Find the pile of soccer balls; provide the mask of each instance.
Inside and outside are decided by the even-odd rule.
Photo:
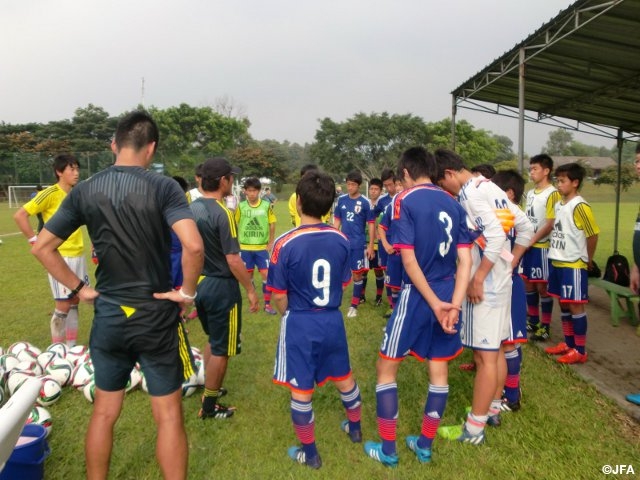
[[[15,342],[5,352],[0,346],[0,406],[24,384],[28,378],[35,377],[41,379],[42,385],[38,396],[26,423],[32,423],[44,426],[48,436],[51,432],[52,420],[51,415],[46,408],[59,400],[65,386],[70,386],[80,391],[89,402],[93,402],[95,391],[94,370],[88,347],[78,345],[70,348],[62,343],[53,343],[44,352],[28,342]],[[196,372],[183,383],[182,391],[183,397],[188,397],[204,384],[204,366],[200,351],[196,348],[192,348],[196,366]],[[139,365],[137,363],[131,372],[125,391],[129,392],[139,387],[147,393],[147,384]]]

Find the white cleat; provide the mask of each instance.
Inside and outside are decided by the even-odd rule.
[[[348,311],[347,316],[348,318],[352,318],[357,317],[357,308],[353,307],[350,307]]]

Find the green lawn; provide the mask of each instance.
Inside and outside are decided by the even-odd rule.
[[[554,363],[534,348],[525,347],[523,411],[505,416],[503,427],[488,431],[487,445],[477,448],[436,439],[433,464],[421,466],[402,444],[405,435],[419,432],[427,381],[423,365],[408,359],[399,371],[400,413],[398,428],[400,466],[392,471],[364,457],[361,446],[351,444],[338,427],[344,415],[338,394],[331,385],[318,390],[314,399],[317,441],[325,466],[316,473],[292,463],[286,456],[286,448],[296,442],[290,421],[288,391],[271,383],[279,320],[263,313],[249,315],[245,307],[243,322],[243,353],[231,361],[225,385],[229,391],[227,402],[238,406],[237,415],[226,421],[201,421],[195,417],[199,406],[199,393],[183,401],[190,444],[190,479],[278,478],[429,478],[484,479],[523,478],[565,479],[569,478],[602,479],[602,465],[633,464],[637,474],[640,470],[640,430],[620,409],[575,375],[571,369]],[[0,345],[5,348],[14,341],[27,340],[44,349],[49,343],[49,318],[53,306],[43,269],[30,254],[28,244],[22,236],[7,235],[16,231],[7,204],[0,204],[0,272],[0,299],[4,313]],[[154,461],[154,429],[146,393],[137,390],[127,395],[124,410],[116,429],[111,478],[126,479],[156,479],[160,473]],[[84,477],[83,437],[92,407],[79,392],[66,388],[60,401],[50,407],[54,424],[50,440],[51,454],[45,464],[46,479],[75,479]],[[346,322],[353,368],[363,395],[363,425],[365,440],[377,439],[375,416],[375,362],[384,324],[380,309],[368,304],[361,307],[359,316]],[[592,204],[602,230],[597,259],[603,265],[612,249],[613,203],[608,187],[585,187],[584,195]],[[472,376],[458,370],[457,365],[470,359],[467,352],[452,364],[449,402],[443,422],[458,423],[471,399]],[[620,250],[630,258],[630,242],[640,197],[635,192],[625,195],[621,216]],[[289,227],[285,193],[280,193],[276,210],[280,232]],[[80,342],[87,343],[92,310],[87,305],[81,307]],[[192,344],[201,347],[206,340],[197,321],[188,324]],[[371,277],[368,296],[372,300],[374,283]]]

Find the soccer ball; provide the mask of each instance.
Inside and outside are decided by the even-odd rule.
[[[49,351],[45,351],[38,355],[37,358],[37,362],[43,370],[46,369],[47,365],[55,358],[57,358],[57,355],[53,352]]]
[[[27,379],[36,377],[35,373],[31,372],[32,371],[13,370],[9,376],[7,382],[7,387],[9,395],[14,395],[17,391],[27,380]]]
[[[48,406],[56,402],[60,397],[62,393],[61,385],[52,377],[48,376],[41,377],[42,381],[42,386],[39,393],[38,397],[36,400],[37,403],[42,406]]]
[[[17,355],[21,350],[25,349],[28,349],[33,346],[29,343],[20,341],[21,342],[16,342],[10,345],[7,352],[17,356]]]
[[[46,350],[54,353],[58,356],[62,358],[65,358],[67,354],[68,350],[66,344],[60,342],[56,342],[56,343],[51,344]]]
[[[6,378],[19,362],[18,358],[15,355],[8,353],[0,356],[0,367],[4,368],[5,376]]]
[[[72,376],[73,370],[74,368],[70,362],[64,358],[61,358],[56,356],[47,366],[45,369],[46,374],[52,377],[59,382],[62,387],[68,384]]]
[[[84,396],[89,402],[93,403],[95,398],[95,382],[92,380],[87,383],[86,383],[82,389],[83,394]]]
[[[205,368],[203,360],[197,360],[195,361],[197,376],[197,382],[199,386],[204,386],[205,380]]]
[[[77,365],[85,362],[89,360],[90,358],[87,347],[80,345],[76,345],[76,346],[69,348],[66,357],[72,364]]]
[[[84,387],[88,383],[93,380],[94,375],[94,371],[93,366],[91,362],[86,362],[80,364],[76,366],[72,374],[72,378],[71,382],[74,387],[80,389]]]
[[[136,388],[142,381],[142,375],[140,371],[138,369],[134,368],[131,372],[130,374],[130,378],[127,384],[126,391],[127,393]]]
[[[182,396],[186,398],[194,394],[198,387],[197,376],[195,373],[188,378],[190,379],[185,380],[182,385]]]
[[[16,357],[21,361],[37,361],[38,356],[42,353],[34,347],[25,348],[17,352]]]
[[[37,376],[43,373],[42,369],[38,363],[34,360],[27,360],[19,362],[15,367],[15,370],[29,371],[33,372]]]
[[[33,424],[40,425],[44,427],[46,431],[46,437],[48,437],[51,432],[52,424],[52,419],[51,415],[47,409],[41,406],[35,405],[31,411],[25,423],[28,424]]]

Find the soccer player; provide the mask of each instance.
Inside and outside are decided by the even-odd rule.
[[[393,247],[391,239],[388,238],[391,218],[391,207],[392,201],[397,192],[401,191],[401,187],[398,189],[396,185],[396,176],[392,169],[386,168],[381,172],[381,179],[386,192],[385,194],[381,195],[376,206],[379,213],[377,220],[378,254],[379,265],[384,270],[384,283],[390,308],[384,315],[385,318],[389,318],[393,307],[398,297],[399,287],[401,279],[401,273],[397,275],[398,283],[398,289],[392,289],[389,283],[390,279],[387,270],[388,261],[389,255],[400,255]],[[397,264],[402,265],[400,260]],[[398,271],[401,272],[401,266]]]
[[[555,206],[555,221],[551,235],[549,254],[550,264],[548,293],[557,298],[560,303],[562,327],[565,341],[544,350],[549,354],[560,355],[558,362],[567,364],[584,363],[588,358],[586,351],[587,317],[585,306],[588,301],[588,275],[587,270],[592,268],[592,263],[598,240],[599,228],[596,223],[590,206],[578,193],[585,176],[585,169],[576,162],[556,167],[555,173],[557,188],[562,198]]]
[[[35,244],[38,237],[30,225],[29,216],[42,214],[43,220],[48,221],[56,212],[64,199],[79,180],[79,165],[77,160],[73,155],[63,154],[55,157],[53,163],[53,169],[57,179],[57,183],[41,191],[33,198],[19,209],[14,216],[14,220],[31,245]],[[78,298],[70,296],[74,285],[68,286],[57,281],[53,275],[49,274],[49,282],[55,305],[50,324],[52,343],[65,342],[69,346],[75,346],[77,338],[79,314],[78,309]],[[65,261],[77,276],[85,283],[89,282],[84,251],[82,231],[78,230],[70,235],[67,240],[60,245],[59,250]]]
[[[291,392],[291,416],[296,435],[302,447],[291,447],[287,453],[295,461],[315,469],[320,468],[322,464],[315,442],[312,396],[315,384],[321,386],[329,380],[333,381],[339,391],[347,418],[340,426],[355,444],[362,441],[360,421],[361,413],[361,396],[358,386],[352,377],[344,322],[340,309],[343,291],[350,281],[350,245],[344,234],[323,223],[321,219],[332,206],[335,189],[334,181],[326,174],[313,170],[303,175],[296,188],[296,200],[301,219],[301,225],[278,238],[272,252],[268,278],[268,287],[273,293],[273,301],[282,316],[273,379],[274,383],[288,386]]]
[[[508,200],[504,191],[481,175],[476,177],[466,168],[461,158],[455,152],[439,148],[435,153],[438,170],[436,180],[444,189],[457,196],[461,204],[482,235],[475,243],[472,249],[473,268],[472,275],[462,313],[463,325],[461,331],[461,339],[464,346],[472,349],[476,368],[472,406],[458,441],[478,445],[485,442],[484,428],[488,421],[498,420],[503,398],[494,398],[499,386],[499,370],[498,363],[502,355],[502,342],[510,337],[510,310],[512,291],[512,271],[527,247],[532,234],[532,227],[525,214]],[[516,235],[513,250],[506,233],[514,226]]]
[[[398,390],[396,379],[400,363],[409,353],[422,362],[428,358],[429,384],[420,435],[406,437],[406,446],[414,452],[421,463],[430,462],[432,443],[445,409],[448,395],[448,362],[463,352],[460,337],[456,328],[470,276],[471,266],[470,248],[473,241],[468,228],[466,211],[448,194],[431,183],[438,171],[433,156],[420,146],[406,150],[401,156],[398,165],[398,174],[407,188],[394,199],[394,222],[397,226],[397,235],[394,239],[395,247],[401,251],[405,286],[402,291],[399,303],[388,322],[377,362],[377,378],[376,393],[378,430],[382,443],[366,442],[364,448],[367,455],[387,466],[395,466],[399,462],[396,447],[396,425],[398,417]]]
[[[297,210],[296,198],[296,194],[294,191],[291,195],[288,201],[288,210],[291,218],[291,222],[292,226],[296,227],[300,225],[300,218],[299,214]],[[300,173],[300,178],[309,171],[318,169],[318,166],[314,164],[306,164],[301,168]],[[330,214],[323,217],[323,222],[326,222]]]
[[[379,245],[376,227],[373,232],[377,235],[374,241],[374,256],[369,262],[369,268],[374,270],[376,285],[376,292],[375,305],[379,307],[382,303],[382,296],[384,285],[384,269],[381,267],[379,257]],[[385,203],[379,206],[379,200],[384,197],[381,196],[383,184],[381,179],[377,178],[372,178],[369,182],[369,198],[376,224],[378,221]],[[360,299],[360,303],[366,303],[366,298],[365,294],[367,285],[368,270],[363,276],[363,285]],[[368,242],[368,236],[366,236],[364,241]],[[388,194],[384,196],[388,199]]]
[[[202,168],[203,164],[201,163],[196,166],[195,170],[194,179],[196,183],[196,187],[193,188],[187,192],[187,196],[189,203],[201,197],[202,195],[201,185],[202,177]]]
[[[261,183],[257,177],[249,177],[244,181],[245,200],[241,202],[235,212],[235,219],[238,226],[238,234],[240,245],[240,254],[243,262],[253,280],[254,267],[257,267],[262,279],[262,288],[265,306],[264,311],[272,316],[278,313],[270,304],[271,294],[266,288],[266,284],[269,261],[269,253],[272,249],[275,236],[276,217],[273,211],[273,204],[265,199],[260,199]]]
[[[203,246],[183,191],[174,180],[148,170],[160,139],[158,129],[152,118],[144,112],[130,112],[119,121],[112,146],[116,159],[114,165],[96,174],[73,188],[54,216],[49,220],[31,251],[61,284],[75,286],[70,295],[94,304],[94,317],[90,340],[91,356],[95,371],[95,399],[85,443],[87,479],[107,478],[115,424],[120,414],[130,373],[136,362],[140,363],[147,382],[153,415],[157,428],[156,453],[163,477],[170,479],[183,479],[187,477],[188,447],[182,408],[182,382],[193,373],[193,362],[180,317],[180,304],[191,303],[195,297],[197,277],[202,268]],[[57,249],[82,223],[86,225],[100,261],[96,273],[96,289],[91,288],[68,267]],[[175,231],[182,243],[183,286],[179,291],[171,290],[170,243],[169,229]]]
[[[373,244],[375,236],[374,230],[375,220],[369,201],[358,192],[362,181],[362,174],[357,171],[351,171],[346,178],[346,187],[348,193],[340,196],[334,213],[334,227],[344,233],[349,240],[351,245],[350,262],[354,284],[351,305],[346,316],[350,318],[357,316],[357,311],[363,287],[363,276],[368,270],[368,260],[373,258]],[[368,229],[368,243],[365,239],[365,229]]]
[[[551,176],[553,169],[553,159],[544,153],[531,157],[529,170],[530,178],[534,184],[534,188],[528,191],[526,197],[526,213],[533,225],[535,232],[531,242],[531,247],[524,255],[522,265],[525,282],[529,320],[527,326],[528,330],[532,332],[531,341],[545,341],[549,339],[553,305],[553,298],[548,295],[547,288],[549,270],[548,265],[549,235],[553,228],[555,213],[555,205],[560,199],[560,195],[552,183]]]
[[[224,205],[224,199],[231,192],[234,176],[240,173],[239,169],[230,165],[227,160],[221,157],[215,157],[205,161],[202,168],[202,197],[191,203],[191,208],[204,243],[205,257],[201,280],[198,284],[196,306],[203,329],[208,336],[208,342],[203,351],[203,359],[205,366],[205,389],[201,408],[198,414],[201,419],[212,418],[222,419],[232,417],[236,407],[229,407],[219,403],[219,399],[227,392],[222,386],[226,374],[229,358],[241,353],[242,301],[239,283],[245,288],[252,312],[258,312],[258,300],[252,280],[240,256],[237,228],[233,213]]]
[[[511,337],[503,342],[505,362],[499,361],[499,369],[507,371],[499,371],[499,386],[495,398],[499,398],[503,393],[501,411],[516,411],[520,409],[520,377],[522,358],[522,352],[521,345],[527,342],[526,328],[527,320],[527,311],[524,281],[518,272],[520,266],[515,266],[512,276],[511,321]],[[498,171],[490,180],[498,186],[507,194],[509,201],[518,206],[521,202],[526,182],[522,176],[515,170]],[[508,236],[513,245],[514,239],[513,230],[509,230]]]

